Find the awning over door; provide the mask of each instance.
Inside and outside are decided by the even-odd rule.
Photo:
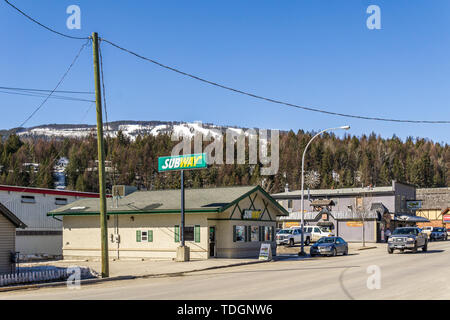
[[[394,215],[393,221],[405,222],[430,222],[427,218],[419,216],[411,215]]]

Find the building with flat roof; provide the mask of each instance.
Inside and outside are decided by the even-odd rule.
[[[262,242],[271,243],[272,253],[276,254],[275,230],[277,217],[287,215],[287,211],[258,185],[248,187],[237,187],[190,189],[185,189],[185,243],[190,249],[190,259],[258,257]],[[131,258],[172,259],[176,257],[176,251],[180,244],[181,200],[180,190],[162,190],[158,191],[137,191],[118,199],[107,199],[109,257],[118,259]],[[78,258],[100,258],[100,234],[99,201],[94,199],[83,199],[49,212],[48,216],[61,218],[63,222],[63,254],[65,259]]]
[[[27,229],[18,228],[16,232],[15,251],[20,252],[21,256],[62,256],[62,221],[45,215],[50,211],[83,198],[97,198],[100,196],[96,193],[49,189],[14,186],[0,185],[0,201],[6,208],[12,212],[22,221],[27,225]]]
[[[416,200],[416,188],[410,185],[393,181],[391,186],[355,188],[304,190],[304,213],[305,225],[314,225],[325,226],[332,230],[335,234],[342,237],[348,241],[362,241],[362,220],[365,220],[365,240],[372,242],[384,241],[384,232],[388,227],[392,232],[396,227],[412,225],[429,220],[415,215],[415,211],[407,206],[408,201]],[[301,190],[288,191],[271,195],[289,212],[289,216],[279,218],[278,227],[287,227],[300,225],[301,219]]]

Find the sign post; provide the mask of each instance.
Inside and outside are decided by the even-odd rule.
[[[180,174],[181,176],[181,228],[180,232],[181,240],[181,247],[185,247],[185,239],[184,235],[185,223],[185,211],[184,213],[185,207],[185,203],[184,180],[184,170],[181,170]]]
[[[181,185],[181,210],[180,243],[180,247],[178,247],[176,261],[190,261],[190,254],[189,247],[185,246],[185,199],[184,176],[184,171],[187,170],[207,168],[206,154],[202,153],[203,154],[197,154],[173,156],[162,157],[158,158],[158,172],[176,171],[180,171]]]

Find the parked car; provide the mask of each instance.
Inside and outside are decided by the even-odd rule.
[[[293,246],[298,243],[301,243],[301,229],[287,228],[289,229],[283,229],[279,231],[276,235],[276,239],[277,245],[286,245]]]
[[[337,254],[348,255],[348,245],[346,241],[340,237],[331,236],[327,236],[319,239],[316,243],[311,246],[310,251],[310,255],[313,257],[317,255],[337,256]]]
[[[415,253],[420,247],[424,252],[427,251],[428,239],[426,234],[416,227],[401,227],[395,229],[388,241],[388,253],[391,254],[396,250],[400,250],[402,252],[405,250],[410,250]]]
[[[426,234],[428,238],[429,239],[430,239],[431,231],[432,233],[433,227],[431,226],[425,226],[424,228],[423,226],[422,232]]]
[[[330,237],[335,235],[332,232],[326,228],[317,226],[305,226],[305,234],[310,234],[311,240],[311,242],[315,242],[319,240],[320,238],[325,237]]]
[[[443,240],[447,241],[448,237],[447,230],[443,227],[434,227],[430,235],[430,241]]]
[[[310,244],[311,240],[311,233],[305,231],[304,236],[304,244],[308,246]],[[298,229],[301,233],[301,227],[299,226],[294,226],[290,228],[293,229]],[[301,234],[300,235],[301,237]]]

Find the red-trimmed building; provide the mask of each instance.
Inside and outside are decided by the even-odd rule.
[[[62,255],[62,223],[60,220],[46,216],[47,212],[51,211],[80,199],[100,197],[97,193],[84,192],[60,190],[0,185],[0,203],[2,204],[16,216],[27,225],[27,229],[16,229],[15,250],[22,255],[29,256],[33,255],[40,256],[58,256]]]

